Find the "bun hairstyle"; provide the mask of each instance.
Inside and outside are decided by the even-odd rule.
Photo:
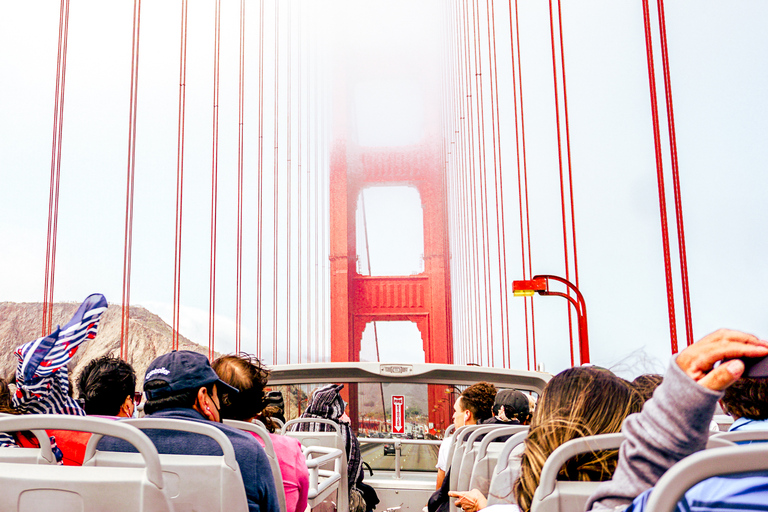
[[[261,415],[266,405],[264,389],[269,377],[269,370],[263,366],[259,359],[247,353],[223,356],[217,359],[212,363],[212,367],[219,376],[221,380],[239,390],[238,394],[224,395],[221,401],[223,418],[244,421],[250,420]],[[267,421],[269,427],[271,422]]]

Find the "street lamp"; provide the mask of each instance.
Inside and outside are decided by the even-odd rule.
[[[589,352],[587,322],[586,304],[583,296],[576,286],[567,280],[557,276],[551,275],[538,275],[529,280],[521,280],[513,281],[513,295],[517,296],[530,297],[537,293],[541,295],[550,295],[559,296],[567,299],[576,309],[578,318],[579,332],[579,352],[581,364],[589,363]],[[568,294],[549,290],[549,279],[563,284],[573,291],[576,296],[576,298]]]

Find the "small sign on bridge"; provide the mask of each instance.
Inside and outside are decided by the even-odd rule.
[[[392,433],[402,434],[405,433],[405,401],[404,396],[398,396],[392,395]]]

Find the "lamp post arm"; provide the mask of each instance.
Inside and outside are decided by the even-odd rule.
[[[583,296],[577,287],[569,281],[558,276],[552,275],[536,275],[533,279],[538,279],[553,280],[563,284],[575,293],[576,299],[569,295],[558,292],[554,292],[547,290],[537,292],[542,295],[555,295],[563,297],[573,304],[576,309],[578,314],[579,330],[579,351],[581,364],[590,362],[588,337],[587,318],[586,303]]]

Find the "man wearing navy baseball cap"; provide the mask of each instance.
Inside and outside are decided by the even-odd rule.
[[[212,424],[226,434],[233,446],[244,484],[250,512],[279,512],[278,500],[269,462],[263,449],[251,434],[221,423],[220,415],[221,403],[228,393],[237,393],[238,390],[221,381],[204,355],[190,351],[174,351],[158,357],[147,368],[144,381],[144,390],[147,400],[143,409],[149,417],[180,419]],[[157,448],[158,452],[163,454],[221,455],[220,447],[213,439],[189,432],[152,429],[145,431]],[[112,451],[135,451],[132,446],[119,439],[105,437],[99,442],[98,449]]]

